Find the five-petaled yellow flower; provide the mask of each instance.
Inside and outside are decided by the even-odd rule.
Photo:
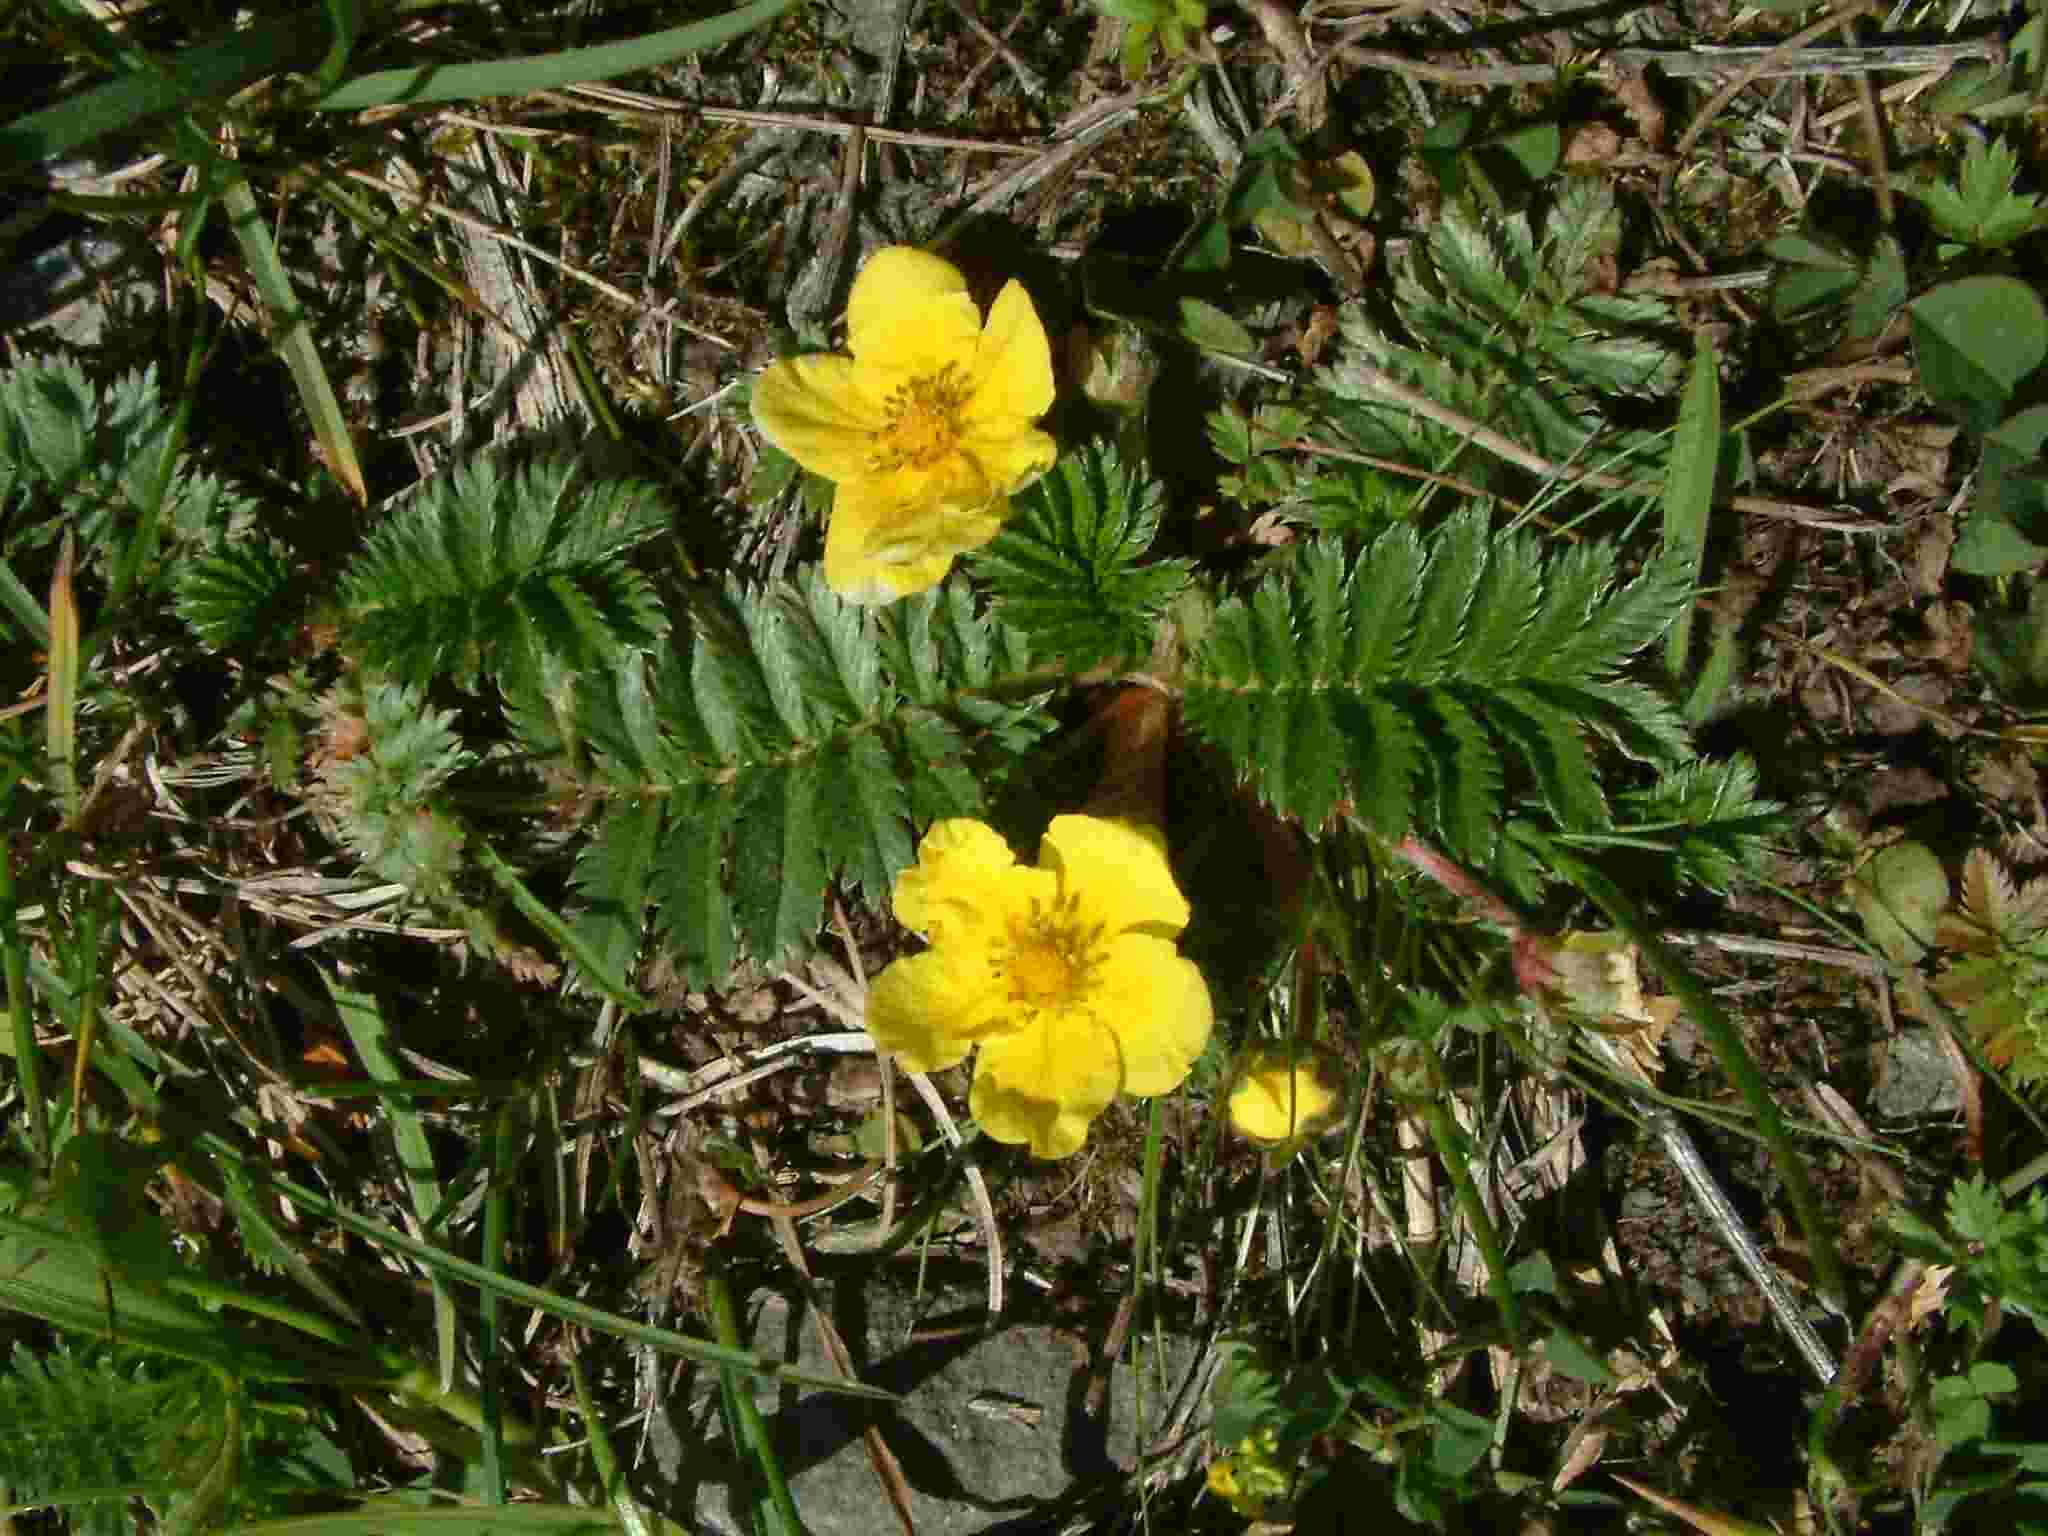
[[[1269,1047],[1256,1050],[1243,1064],[1228,1098],[1228,1113],[1234,1127],[1247,1138],[1264,1143],[1282,1143],[1323,1128],[1340,1105],[1340,1095],[1330,1085],[1314,1056]]]
[[[886,247],[869,258],[853,285],[847,312],[849,356],[822,354],[777,362],[764,372],[753,392],[754,419],[766,437],[805,468],[837,483],[825,548],[825,577],[834,591],[857,602],[887,602],[938,583],[957,555],[992,540],[1007,515],[1009,496],[1050,467],[1057,456],[1054,442],[1034,425],[1054,402],[1050,344],[1026,291],[1013,279],[998,294],[984,322],[958,269],[935,255],[911,247]]]
[[[867,1018],[875,1042],[913,1071],[934,1071],[954,1064],[979,1047],[969,1106],[984,1132],[1000,1141],[1027,1144],[1039,1157],[1066,1157],[1084,1145],[1089,1124],[1121,1092],[1150,1097],[1181,1084],[1211,1032],[1212,1004],[1201,972],[1175,949],[1190,908],[1174,881],[1159,833],[1128,821],[1067,814],[1051,821],[1035,867],[1022,865],[999,835],[980,821],[957,819],[936,823],[920,845],[919,863],[898,877],[893,900],[898,920],[929,937],[930,949],[887,967],[870,989]]]

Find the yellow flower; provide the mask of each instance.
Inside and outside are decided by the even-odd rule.
[[[854,283],[847,311],[849,356],[823,354],[778,362],[765,371],[752,394],[755,419],[765,437],[807,469],[837,483],[824,554],[827,583],[854,602],[886,602],[938,583],[957,555],[993,539],[1008,513],[1008,497],[1055,463],[1056,445],[1034,423],[1054,402],[1050,343],[1028,296],[1014,279],[999,293],[984,323],[960,271],[941,258],[911,247],[886,247],[870,257]]]
[[[1121,1092],[1150,1097],[1180,1084],[1209,1037],[1213,1011],[1200,970],[1178,954],[1175,941],[1190,916],[1156,831],[1125,821],[1070,814],[1054,819],[1043,838],[1037,867],[1022,866],[998,834],[981,822],[957,818],[935,824],[920,845],[919,863],[899,876],[893,897],[897,918],[930,939],[929,950],[891,965],[875,981],[868,998],[868,1026],[877,1044],[915,1072],[953,1066],[979,1047],[969,1106],[984,1132],[1000,1141],[1028,1144],[1039,1157],[1066,1157],[1084,1145],[1089,1124]]]
[[[1247,1518],[1260,1521],[1277,1512],[1277,1507],[1285,1498],[1292,1484],[1291,1472],[1278,1461],[1278,1436],[1270,1427],[1243,1439],[1235,1450],[1211,1463],[1206,1476],[1209,1490]]]
[[[1249,1139],[1267,1143],[1279,1143],[1320,1128],[1338,1108],[1340,1095],[1327,1083],[1314,1057],[1276,1048],[1260,1048],[1243,1065],[1228,1100],[1228,1113],[1235,1128]]]

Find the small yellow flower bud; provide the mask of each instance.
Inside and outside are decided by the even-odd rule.
[[[1244,1136],[1259,1143],[1276,1144],[1320,1130],[1334,1118],[1341,1104],[1341,1093],[1331,1085],[1325,1065],[1315,1054],[1265,1046],[1254,1051],[1241,1065],[1227,1104],[1232,1125]]]

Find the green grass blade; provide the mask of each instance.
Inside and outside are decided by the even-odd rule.
[[[770,1536],[806,1536],[765,1420],[751,1392],[746,1390],[731,1368],[721,1368],[721,1380],[728,1413],[764,1491]],[[720,1343],[737,1352],[741,1343],[737,1308],[728,1277],[715,1267],[706,1269],[705,1290]]]
[[[368,1501],[363,1509],[339,1513],[322,1513],[237,1525],[234,1536],[390,1536],[394,1533],[433,1531],[434,1536],[503,1536],[507,1532],[520,1532],[532,1536],[574,1536],[578,1533],[610,1531],[617,1527],[601,1510],[563,1504],[525,1503],[493,1508],[463,1506],[423,1509],[408,1501],[382,1499]]]
[[[894,1394],[861,1384],[794,1371],[781,1363],[627,1318],[493,1271],[413,1239],[396,1229],[338,1205],[311,1188],[243,1161],[233,1147],[215,1135],[207,1134],[201,1139],[215,1157],[240,1163],[251,1180],[268,1184],[300,1206],[363,1238],[403,1254],[478,1289],[611,1336],[643,1344],[713,1366],[727,1365],[797,1385],[880,1400],[894,1400]]]
[[[18,902],[11,847],[0,840],[0,968],[4,968],[5,998],[12,1025],[12,1047],[20,1091],[26,1108],[30,1143],[39,1168],[47,1169],[50,1161],[50,1139],[47,1108],[43,1093],[39,1047],[34,1032],[35,1001],[28,980],[28,950],[18,924]]]
[[[90,1246],[64,1230],[14,1216],[0,1215],[0,1307],[39,1318],[57,1328],[91,1338],[118,1337],[123,1344],[215,1367],[248,1379],[365,1383],[389,1374],[377,1354],[324,1347],[314,1339],[259,1333],[228,1320],[173,1290],[136,1283],[104,1265]],[[105,1301],[113,1298],[111,1318]]]
[[[445,1197],[422,1120],[409,1101],[394,1095],[382,1100],[422,1230],[430,1234]],[[376,997],[340,986],[330,977],[322,976],[345,1029],[371,1079],[382,1082],[398,1080],[402,1074]],[[442,1276],[430,1272],[437,1341],[437,1363],[443,1391],[453,1387],[457,1360],[457,1316],[453,1295]]]
[[[569,1357],[572,1381],[580,1412],[585,1425],[594,1462],[606,1496],[627,1536],[655,1536],[649,1520],[632,1496],[616,1453],[602,1419],[595,1406],[579,1356],[572,1353]]]
[[[0,605],[14,618],[37,648],[47,650],[50,638],[49,621],[42,607],[5,561],[0,559]]]
[[[1699,332],[1696,353],[1672,447],[1662,500],[1665,557],[1683,561],[1693,586],[1699,582],[1721,444],[1721,407],[1716,353],[1709,334]],[[1666,666],[1673,678],[1683,674],[1688,651],[1694,605],[1683,604],[1666,636]]]
[[[313,88],[323,95],[340,83],[364,21],[362,0],[324,0],[332,32],[329,47],[314,77]]]
[[[606,997],[631,1012],[647,1012],[652,1005],[633,991],[624,979],[609,976],[604,961],[576,931],[535,896],[508,863],[486,844],[478,843],[474,850],[479,861],[520,912],[551,938],[582,970],[586,979]]]
[[[480,1352],[484,1495],[487,1504],[506,1504],[500,1381],[502,1375],[499,1297],[486,1291],[481,1298],[481,1331]],[[502,1274],[511,1214],[511,1177],[518,1155],[518,1105],[506,1104],[493,1118],[488,1190],[485,1206],[482,1259],[489,1268]]]
[[[309,64],[321,55],[329,32],[321,12],[313,12],[240,30],[160,61],[157,70],[127,74],[0,127],[0,179],[33,171],[48,159],[66,157],[103,137],[126,131],[149,119],[199,102],[222,101],[258,79]]]
[[[111,882],[93,887],[86,896],[76,925],[76,944],[71,957],[75,968],[74,992],[79,999],[72,1091],[72,1117],[74,1126],[83,1126],[85,1083],[98,1031],[100,1006],[106,971],[101,962],[103,937],[111,924],[116,894]]]
[[[221,198],[232,229],[257,288],[272,316],[274,346],[287,366],[315,432],[327,466],[358,506],[367,502],[367,486],[342,409],[317,350],[306,318],[246,179],[235,179],[223,186]]]
[[[708,19],[621,42],[485,62],[423,66],[374,73],[352,80],[312,104],[319,110],[352,111],[398,103],[430,103],[522,94],[611,78],[626,73],[656,68],[684,55],[728,42],[790,10],[799,0],[754,0],[749,4]]]
[[[1509,1348],[1519,1352],[1523,1341],[1520,1307],[1509,1277],[1504,1250],[1499,1234],[1471,1171],[1470,1160],[1450,1112],[1440,1099],[1431,1099],[1415,1106],[1428,1130],[1439,1161],[1452,1178],[1456,1200],[1469,1225],[1488,1272],[1489,1282]]]

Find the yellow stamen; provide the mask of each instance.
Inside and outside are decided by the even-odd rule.
[[[1006,985],[1009,1000],[1029,1011],[1068,1007],[1086,996],[1104,959],[1099,946],[1104,933],[1100,925],[1083,925],[1078,916],[1076,905],[1070,898],[1047,910],[1034,901],[1029,915],[1011,920],[1008,944],[991,956],[991,967]]]
[[[971,393],[959,364],[948,363],[936,374],[914,379],[894,389],[883,404],[888,419],[875,440],[869,468],[877,474],[904,468],[929,469],[954,454],[963,435],[960,415]]]

